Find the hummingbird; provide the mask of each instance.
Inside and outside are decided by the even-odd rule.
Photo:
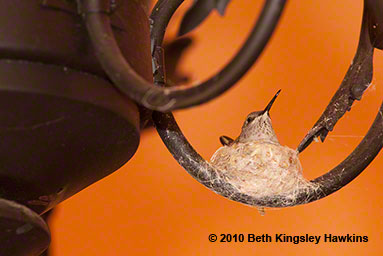
[[[242,131],[236,140],[234,140],[227,136],[221,136],[220,141],[223,146],[228,146],[234,143],[242,142],[253,139],[254,140],[267,139],[278,142],[277,138],[272,126],[269,112],[272,106],[275,101],[281,90],[278,91],[271,100],[263,111],[257,111],[250,113],[247,117],[245,122],[242,127]],[[266,113],[266,118],[261,118],[265,115]]]
[[[270,110],[281,90],[279,90],[270,101],[264,110],[250,113],[243,124],[241,133],[235,140],[227,136],[221,136],[220,141],[223,146],[216,151],[210,160],[211,164],[215,167],[218,173],[222,177],[240,192],[256,197],[263,198],[277,196],[289,196],[293,197],[299,187],[305,186],[308,182],[302,177],[302,168],[298,156],[298,151],[281,145],[272,126],[270,115]],[[258,208],[262,216],[264,213],[264,209],[262,207]]]

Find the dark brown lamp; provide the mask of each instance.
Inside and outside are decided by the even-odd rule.
[[[74,194],[118,169],[133,156],[139,144],[140,130],[140,118],[137,105],[114,88],[96,59],[93,48],[80,15],[78,15],[76,3],[68,1],[32,0],[0,0],[0,53],[2,57],[0,61],[0,187],[0,212],[0,255],[31,255],[27,253],[40,253],[49,243],[49,232],[44,221],[38,216]],[[135,1],[122,1],[113,15],[113,30],[127,60],[132,63],[136,72],[149,81],[152,81],[149,22],[147,15],[141,6]],[[22,236],[16,234],[23,225],[31,225],[31,230],[27,230]],[[25,209],[28,214],[19,216],[13,213]],[[131,13],[128,19],[118,19],[126,13]],[[34,244],[40,251],[33,249]],[[13,231],[5,233],[8,228]]]

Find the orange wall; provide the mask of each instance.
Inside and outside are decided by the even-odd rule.
[[[302,255],[306,253],[310,255],[381,255],[383,237],[380,199],[383,191],[383,161],[381,153],[359,177],[346,187],[326,198],[307,205],[278,210],[269,210],[263,218],[257,210],[228,200],[210,191],[191,178],[175,161],[162,143],[155,131],[143,132],[139,149],[133,159],[117,172],[88,188],[59,206],[52,225],[54,256],[83,255],[103,256],[108,255],[249,255]],[[176,118],[189,140],[205,158],[209,158],[219,146],[219,135],[237,136],[247,113],[262,109],[278,89],[283,89],[271,112],[274,127],[282,144],[295,148],[320,115],[340,83],[352,59],[357,46],[362,12],[362,1],[344,1],[323,0],[319,1],[290,1],[274,37],[255,67],[231,90],[212,102],[189,110],[177,111]],[[194,81],[200,81],[217,71],[235,52],[244,40],[258,13],[262,1],[232,1],[224,20],[215,14],[194,33],[196,44],[187,54],[181,68],[193,76]],[[313,178],[326,172],[346,157],[358,143],[367,131],[375,116],[383,95],[383,55],[377,50],[375,58],[375,75],[373,84],[365,94],[361,102],[356,102],[351,113],[347,113],[324,143],[314,143],[300,157],[306,178]],[[253,233],[258,234],[321,235],[328,233],[336,235],[348,234],[367,235],[370,240],[366,243],[322,243],[315,245],[308,243],[298,245],[275,243],[210,243],[207,236],[211,233]],[[176,27],[172,28],[169,38],[173,36]]]

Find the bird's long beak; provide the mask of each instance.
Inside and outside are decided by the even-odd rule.
[[[265,109],[264,109],[262,114],[267,113],[269,116],[269,112],[275,100],[281,91],[281,88],[274,96],[270,102],[268,104]]]

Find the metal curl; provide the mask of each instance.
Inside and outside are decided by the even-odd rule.
[[[332,131],[336,124],[351,107],[355,100],[361,100],[362,95],[371,83],[373,75],[373,58],[374,48],[382,49],[383,45],[383,15],[379,14],[383,11],[383,0],[365,0],[364,5],[364,9],[361,29],[358,47],[354,58],[341,84],[323,113],[316,123],[299,144],[297,150],[301,152],[310,145],[314,138],[319,136],[323,142],[330,131]]]
[[[124,93],[130,96],[132,99],[148,108],[165,112],[201,104],[216,97],[234,85],[250,68],[260,55],[268,42],[278,22],[286,2],[286,0],[266,0],[262,11],[255,25],[245,43],[234,58],[218,73],[206,81],[199,85],[185,88],[170,88],[165,94],[165,89],[157,86],[146,81],[136,73],[124,58],[118,46],[111,27],[110,20],[110,0],[77,0],[80,11],[84,19],[90,37],[97,56],[101,64],[108,75],[117,87]],[[152,35],[152,49],[156,51],[162,43],[163,37],[167,25],[171,17],[175,11],[185,0],[159,0],[155,7],[151,19],[153,24]],[[156,95],[154,102],[149,101],[154,97],[147,97],[149,90],[151,95]],[[167,104],[172,101],[175,104]]]

